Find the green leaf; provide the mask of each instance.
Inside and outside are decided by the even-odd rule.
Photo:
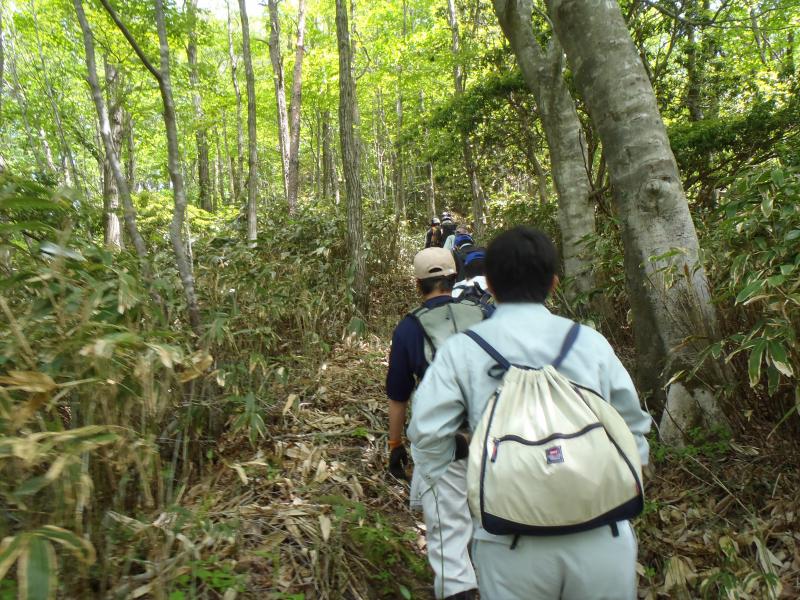
[[[56,596],[57,570],[57,564],[55,550],[50,542],[40,537],[31,537],[27,546],[20,556],[17,569],[17,577],[19,588],[19,600],[49,600]]]
[[[28,534],[21,534],[13,537],[4,538],[0,544],[0,580],[2,580],[7,572],[14,563],[23,550],[27,542],[28,538]]]
[[[780,266],[780,270],[782,275],[788,275],[792,273],[795,268],[795,264],[785,264]]]
[[[757,280],[747,285],[744,289],[740,291],[736,298],[735,303],[739,304],[743,302],[760,291],[764,284],[764,280]]]
[[[788,232],[785,237],[785,241],[793,241],[799,238],[800,238],[800,230],[796,229],[795,229]]]
[[[785,275],[775,275],[768,278],[767,281],[771,287],[778,287],[782,285],[785,281]]]
[[[774,184],[779,187],[783,187],[784,183],[784,175],[782,171],[778,169],[774,169],[771,173],[771,178]]]
[[[43,536],[71,551],[78,559],[87,564],[94,564],[96,557],[94,547],[88,539],[79,536],[73,532],[62,528],[51,525],[47,525],[32,532],[37,535]]]
[[[753,348],[750,354],[748,362],[748,370],[750,386],[753,387],[757,386],[760,380],[761,374],[761,366],[766,344],[763,340],[759,340]]]
[[[779,372],[787,377],[794,377],[794,372],[785,348],[780,342],[774,341],[770,341],[768,345],[768,351],[769,361]]]
[[[411,600],[412,596],[410,590],[405,586],[401,584],[398,584],[399,590],[402,597],[406,600]]]
[[[761,211],[765,218],[769,218],[773,211],[773,197],[766,193],[762,193]]]

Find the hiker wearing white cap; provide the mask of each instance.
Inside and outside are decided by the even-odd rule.
[[[389,472],[396,477],[407,479],[408,455],[403,438],[408,403],[438,349],[448,337],[481,321],[485,313],[479,304],[471,300],[459,301],[450,296],[457,273],[452,253],[442,248],[431,248],[421,250],[414,258],[414,273],[423,304],[401,320],[393,334],[386,385],[389,402]],[[456,432],[456,444],[461,450],[447,468],[436,495],[426,494],[427,488],[418,475],[411,478],[411,507],[423,509],[429,561],[435,574],[434,591],[437,598],[468,600],[473,597],[477,584],[468,551],[472,530],[472,523],[467,504],[465,482],[467,441]]]

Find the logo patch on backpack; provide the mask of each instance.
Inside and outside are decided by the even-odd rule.
[[[561,446],[554,446],[546,449],[545,451],[547,459],[547,464],[563,463],[564,459],[562,451]]]

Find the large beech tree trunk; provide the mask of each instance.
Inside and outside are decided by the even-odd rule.
[[[167,142],[167,166],[173,190],[173,214],[169,229],[169,234],[178,272],[184,289],[184,294],[187,304],[187,312],[192,329],[199,335],[201,324],[201,318],[195,290],[192,268],[188,258],[183,238],[183,230],[187,203],[183,177],[181,173],[176,114],[172,90],[169,62],[169,48],[162,0],[154,0],[156,21],[159,43],[160,69],[155,68],[107,0],[100,1],[142,63],[158,82],[161,95]]]
[[[588,160],[584,143],[585,136],[571,95],[562,74],[562,50],[554,36],[546,52],[540,45],[532,28],[532,0],[493,0],[495,10],[504,33],[511,44],[527,87],[534,95],[549,148],[553,180],[558,195],[559,219],[565,275],[575,281],[576,292],[587,293],[594,287],[591,257],[586,255],[581,239],[595,232],[595,219],[594,204],[591,198],[591,186],[587,170]]]
[[[289,148],[288,183],[287,185],[289,212],[294,213],[296,209],[299,187],[299,158],[302,92],[302,66],[304,55],[305,20],[306,20],[305,0],[298,0],[298,24],[295,59],[293,70],[292,90],[290,103],[289,118],[290,141]]]
[[[366,260],[363,242],[362,215],[362,193],[360,175],[360,163],[358,133],[355,124],[357,120],[357,101],[355,83],[352,71],[352,57],[346,0],[336,0],[336,23],[339,59],[339,121],[343,167],[347,200],[347,238],[353,282],[353,295],[356,308],[363,316],[367,316],[368,306]]]
[[[243,51],[246,79],[248,123],[248,168],[247,191],[247,239],[254,245],[257,239],[257,191],[258,181],[257,162],[258,164],[256,129],[256,102],[254,76],[251,57],[249,29],[249,23],[246,8],[245,0],[239,0],[240,16],[243,38]]]
[[[642,389],[658,398],[664,385],[680,370],[695,365],[698,350],[717,337],[716,315],[711,302],[707,278],[699,258],[699,244],[668,137],[659,113],[651,84],[629,34],[617,3],[611,0],[548,0],[550,16],[573,70],[575,81],[603,144],[616,208],[621,221],[626,278],[631,305]],[[720,417],[715,400],[696,380],[668,385],[665,412],[661,433],[671,441],[679,441],[681,431],[696,424],[694,419],[705,416],[707,424],[717,422]],[[721,375],[711,367],[704,380],[713,382]]]
[[[189,0],[187,6],[189,25],[189,34],[187,48],[187,58],[189,65],[189,79],[192,90],[192,100],[195,116],[195,134],[197,153],[198,185],[199,189],[198,200],[199,206],[205,210],[209,211],[213,210],[213,201],[211,189],[208,142],[201,97],[199,89],[200,84],[199,79],[197,61],[197,45],[196,22],[197,0]]]
[[[462,147],[466,170],[469,179],[472,202],[472,208],[474,223],[474,231],[477,237],[482,237],[485,223],[483,211],[483,192],[478,177],[471,140],[469,134],[463,134],[462,139]],[[460,56],[460,48],[461,44],[456,9],[454,0],[448,0],[448,21],[451,28],[452,38],[451,48],[454,60],[453,74],[456,97],[464,94],[464,74]]]

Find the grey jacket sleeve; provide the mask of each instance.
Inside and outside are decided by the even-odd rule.
[[[466,404],[457,379],[457,373],[453,361],[452,344],[445,344],[439,351],[414,395],[412,407],[412,415],[408,431],[415,467],[428,485],[433,485],[444,473],[454,457],[455,446],[454,437],[466,414]]]
[[[649,461],[649,445],[645,436],[650,430],[652,420],[649,414],[641,408],[640,402],[631,377],[619,359],[609,347],[611,355],[607,365],[608,387],[606,398],[623,418],[633,433],[641,457],[642,465],[647,465]]]

